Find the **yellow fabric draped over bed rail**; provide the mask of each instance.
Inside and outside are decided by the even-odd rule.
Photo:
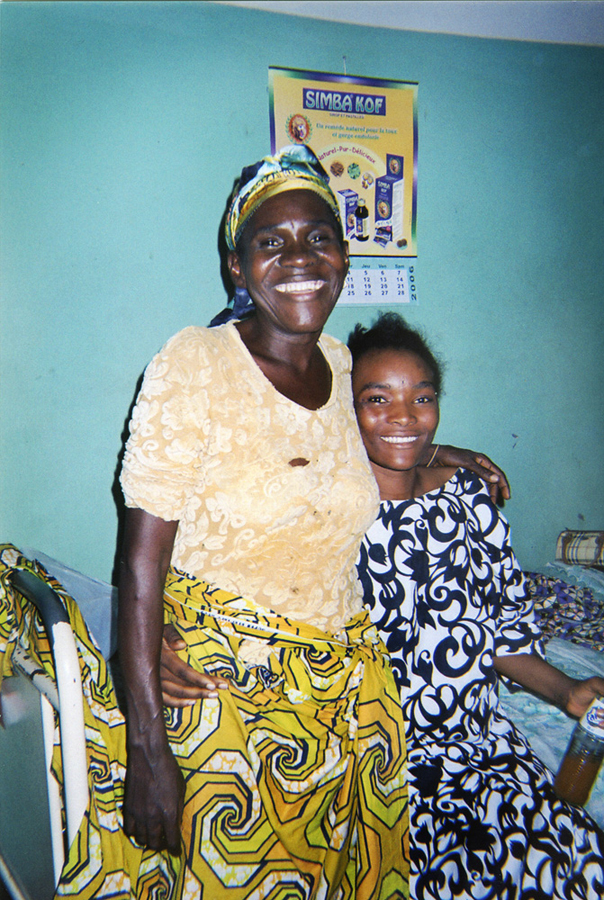
[[[121,814],[125,760],[125,725],[103,660],[72,601],[52,579],[47,579],[65,598],[81,658],[91,801],[77,840],[72,845],[58,891],[60,896],[108,898],[235,900],[397,900],[408,896],[408,836],[405,745],[400,703],[384,647],[364,612],[334,636],[259,608],[250,602],[171,570],[166,584],[165,617],[176,625],[188,647],[183,654],[196,669],[227,675],[232,685],[218,697],[164,712],[169,742],[186,780],[181,856],[142,850],[123,834]],[[6,548],[0,554],[0,654],[6,653],[17,631],[27,644],[37,643],[39,629],[31,626],[32,609],[19,619],[14,610],[22,605],[6,579],[7,564],[28,567],[46,577],[41,568]],[[52,661],[46,651],[43,665],[52,674]]]

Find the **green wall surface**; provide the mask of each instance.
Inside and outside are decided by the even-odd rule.
[[[350,74],[418,82],[419,139],[417,307],[405,308],[410,321],[423,327],[448,365],[439,439],[488,452],[508,473],[514,494],[505,509],[524,569],[540,569],[554,559],[556,536],[564,528],[604,529],[603,449],[604,445],[604,49],[471,38],[351,26],[188,0],[184,2],[25,2],[0,4],[1,204],[1,506],[0,539],[35,547],[96,578],[112,579],[120,510],[115,480],[127,418],[143,368],[168,337],[187,324],[205,324],[225,302],[217,233],[229,192],[240,168],[269,152],[268,66],[330,71]],[[370,322],[374,308],[336,308],[327,330],[344,340],[355,321]]]

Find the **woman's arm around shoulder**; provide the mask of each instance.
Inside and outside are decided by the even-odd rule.
[[[429,447],[422,464],[428,466],[438,466],[462,468],[468,469],[478,475],[487,485],[491,499],[495,503],[502,505],[503,500],[509,500],[511,496],[509,482],[504,472],[484,454],[470,450],[446,445],[437,444]]]

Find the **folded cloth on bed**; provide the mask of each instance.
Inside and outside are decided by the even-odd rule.
[[[604,650],[604,598],[595,594],[591,588],[570,584],[558,578],[539,573],[525,572],[527,586],[534,603],[536,612],[545,642],[556,636],[600,651]]]
[[[556,551],[556,559],[567,564],[579,564],[585,566],[604,566],[604,531],[587,531],[565,530],[558,536]]]

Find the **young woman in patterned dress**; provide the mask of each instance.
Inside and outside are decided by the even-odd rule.
[[[363,540],[358,568],[366,603],[390,652],[401,695],[406,726],[410,799],[411,896],[417,900],[463,898],[593,900],[604,895],[604,834],[582,809],[575,809],[555,797],[551,775],[498,705],[497,681],[503,675],[579,717],[595,697],[604,694],[604,679],[594,677],[581,682],[568,677],[544,661],[539,648],[539,632],[509,540],[509,528],[475,475],[465,470],[429,468],[421,464],[426,446],[431,445],[439,422],[440,366],[419,334],[393,314],[386,314],[369,330],[358,326],[348,341],[353,357],[353,392],[359,428],[380,490],[380,513]]]

